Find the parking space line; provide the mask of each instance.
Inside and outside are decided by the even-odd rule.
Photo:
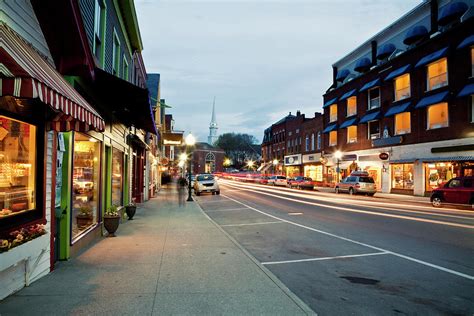
[[[204,211],[207,212],[222,212],[229,211],[246,210],[250,210],[246,207],[244,208],[238,208],[224,209],[208,210]]]
[[[224,197],[235,202],[245,206],[257,212],[277,220],[283,221],[289,224],[316,232],[329,236],[342,240],[367,247],[381,252],[385,252],[404,259],[424,265],[442,271],[462,277],[474,281],[474,276],[463,273],[453,270],[437,265],[414,258],[401,254],[378,247],[374,246],[361,242],[348,238],[331,233],[320,230],[307,226],[278,217],[259,210],[239,201],[229,197],[222,195]]]
[[[270,221],[272,222],[267,222],[249,223],[237,224],[233,224],[219,225],[222,227],[231,227],[242,226],[246,226],[261,225],[270,224],[285,223],[281,221]]]
[[[294,260],[279,261],[269,262],[262,262],[263,265],[270,265],[279,264],[294,263],[305,262],[320,261],[327,260],[340,259],[351,258],[362,257],[380,255],[391,254],[388,252],[378,252],[374,253],[369,253],[363,254],[349,255],[337,256],[329,257],[313,258]]]
[[[202,199],[203,198],[199,198],[196,200],[200,202],[201,203],[205,203],[203,204],[210,203],[216,203],[223,202],[223,199],[215,200],[211,200],[207,201]]]

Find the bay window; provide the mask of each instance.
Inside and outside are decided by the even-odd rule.
[[[432,105],[427,108],[427,129],[435,129],[439,128],[446,127],[449,125],[448,114],[448,104],[446,103],[442,103],[438,104]]]
[[[329,134],[329,146],[336,146],[337,144],[337,131],[331,131]]]
[[[337,120],[337,104],[334,104],[330,106],[330,122],[338,121]]]
[[[351,126],[350,125],[347,129],[347,143],[353,143],[357,142],[357,126],[355,125]]]
[[[411,96],[410,85],[410,76],[409,74],[405,74],[403,75],[398,77],[394,79],[395,97],[395,101],[397,101],[405,99],[410,97]]]
[[[427,66],[427,90],[433,90],[448,85],[448,75],[447,62],[447,58],[443,58]]]
[[[400,135],[407,134],[411,132],[411,113],[409,112],[402,112],[404,113],[396,114],[395,117],[395,135]]]
[[[357,97],[355,96],[353,96],[347,99],[347,115],[348,117],[356,114],[357,112]]]
[[[377,88],[371,89],[368,92],[368,109],[371,110],[369,109],[379,108],[380,106],[380,89],[378,86]]]

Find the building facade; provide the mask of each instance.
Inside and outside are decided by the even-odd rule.
[[[213,146],[207,143],[201,142],[197,142],[193,150],[192,155],[192,163],[191,172],[194,174],[205,173],[224,172],[223,167],[225,152],[221,149]]]

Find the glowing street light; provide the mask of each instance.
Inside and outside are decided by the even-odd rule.
[[[250,169],[252,169],[254,165],[254,161],[253,160],[249,160],[247,163],[247,167]]]
[[[183,152],[183,154],[182,152],[179,156],[179,161],[184,163],[187,159],[187,154]]]
[[[223,165],[227,167],[231,165],[232,163],[230,159],[228,158],[226,158],[223,163]]]
[[[185,141],[186,145],[189,146],[194,146],[196,141],[195,137],[190,133],[186,136]]]

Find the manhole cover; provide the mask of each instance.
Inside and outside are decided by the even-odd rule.
[[[364,284],[371,285],[379,283],[381,281],[377,280],[368,278],[357,277],[347,276],[342,276],[341,278],[345,279],[351,282],[352,283],[360,284]]]

